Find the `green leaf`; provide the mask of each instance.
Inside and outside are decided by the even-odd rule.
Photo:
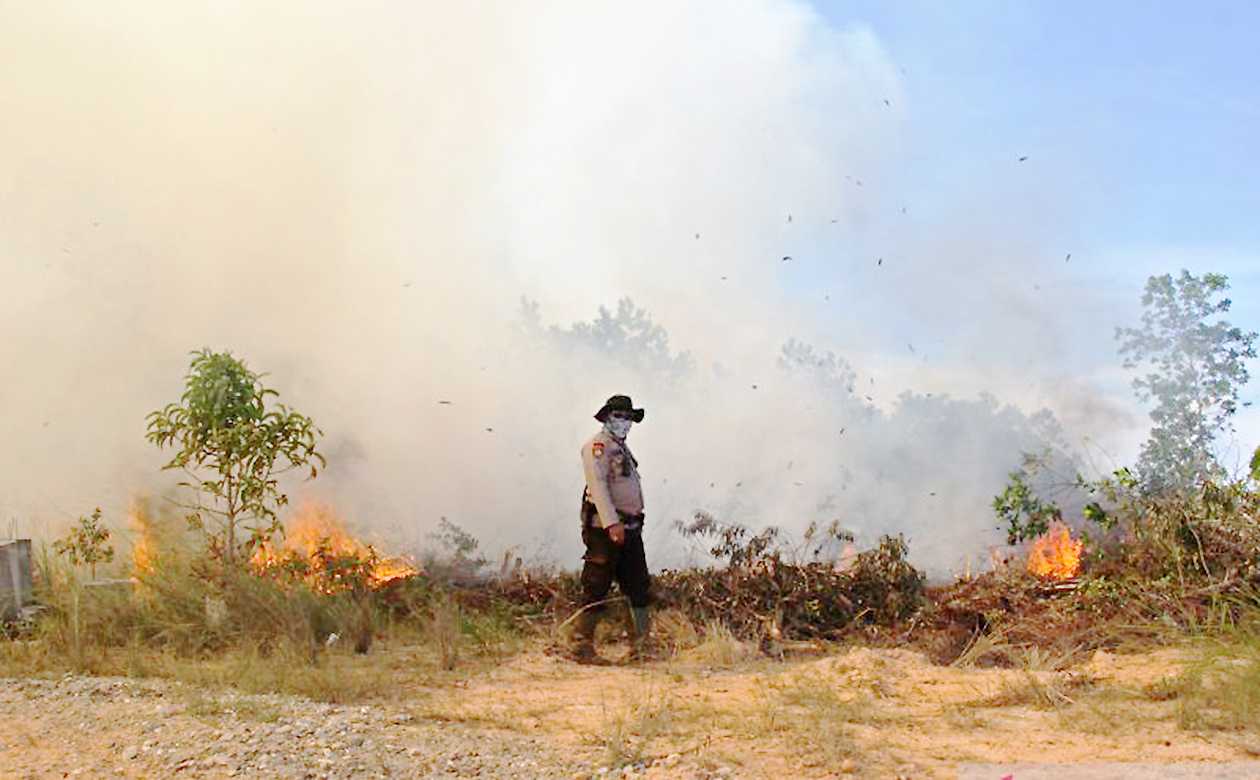
[[[210,535],[211,549],[221,550],[229,561],[235,559],[239,547],[249,542],[244,532],[250,519],[267,519],[274,524],[277,508],[288,503],[272,474],[287,467],[310,467],[314,476],[317,464],[324,466],[324,457],[317,452],[313,421],[277,402],[269,409],[267,398],[278,399],[278,392],[263,385],[262,376],[249,370],[245,363],[228,352],[214,352],[207,348],[193,352],[180,401],[148,414],[148,440],[161,448],[172,447],[176,450],[163,469],[183,469],[194,477],[178,484],[198,494],[198,504],[223,522],[223,529],[208,530],[199,512],[187,516],[190,527]]]

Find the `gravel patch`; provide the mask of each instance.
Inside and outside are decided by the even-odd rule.
[[[575,755],[575,750],[521,734],[419,719],[401,707],[324,705],[294,697],[207,691],[167,681],[108,678],[68,677],[56,680],[0,678],[0,777],[156,777],[395,778],[504,777],[559,778],[622,775],[599,770],[597,755]]]

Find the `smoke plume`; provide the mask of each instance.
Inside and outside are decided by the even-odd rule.
[[[190,349],[231,349],[325,431],[330,468],[317,482],[290,484],[291,494],[331,500],[361,532],[393,549],[418,547],[443,516],[471,531],[495,554],[507,547],[575,564],[580,443],[596,430],[591,415],[609,394],[628,393],[649,412],[630,438],[646,479],[651,563],[677,563],[686,556],[667,525],[699,509],[754,526],[840,520],[869,544],[882,532],[906,532],[916,561],[942,570],[1000,540],[987,504],[1025,450],[1062,437],[1131,435],[1115,393],[1075,367],[1104,322],[1088,297],[1047,272],[1040,293],[1026,284],[1050,233],[1073,220],[1055,201],[1053,176],[1033,195],[979,173],[950,206],[920,216],[899,186],[918,133],[909,84],[879,37],[861,23],[833,26],[802,2],[770,0],[736,3],[326,4],[180,3],[0,5],[0,307],[1,339],[0,513],[40,537],[98,505],[118,524],[132,494],[170,489],[161,454],[143,440],[145,414],[179,397]],[[669,340],[652,358],[581,329],[628,298]],[[1071,428],[1057,431],[1044,406]]]

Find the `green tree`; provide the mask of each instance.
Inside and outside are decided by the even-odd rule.
[[[441,548],[441,552],[428,552],[425,557],[424,568],[427,573],[441,579],[457,581],[475,579],[479,571],[489,562],[478,550],[480,543],[477,538],[460,526],[444,517],[440,518],[439,527],[428,535]]]
[[[791,337],[782,347],[778,359],[778,366],[784,371],[811,376],[823,387],[833,392],[841,399],[852,399],[855,385],[858,381],[856,372],[848,361],[831,351],[816,350],[812,345]]]
[[[1002,493],[994,497],[992,505],[998,519],[1006,524],[1007,543],[1013,545],[1025,540],[1034,538],[1046,532],[1051,523],[1062,520],[1062,512],[1057,505],[1038,496],[1029,482],[1034,465],[1027,458],[1024,468],[1019,471],[1010,472],[1007,484]]]
[[[690,352],[672,352],[667,331],[654,322],[646,310],[636,306],[631,298],[625,297],[618,300],[615,314],[603,305],[598,308],[598,317],[588,322],[577,322],[567,328],[556,326],[544,327],[538,302],[522,298],[519,325],[523,332],[563,351],[590,350],[637,370],[674,380],[683,379],[695,369],[695,362]]]
[[[182,469],[188,480],[178,483],[192,491],[196,502],[181,505],[190,510],[188,524],[206,534],[213,552],[231,564],[237,560],[238,554],[281,531],[276,511],[287,503],[287,496],[279,490],[278,476],[293,469],[309,469],[309,478],[315,478],[326,461],[316,449],[316,441],[322,434],[311,419],[281,404],[268,404],[268,397],[279,397],[277,392],[263,385],[261,376],[250,371],[243,362],[227,352],[215,353],[205,349],[193,353],[182,399],[148,415],[147,439],[161,448],[175,447],[175,455],[163,469]]]
[[[1238,391],[1249,379],[1245,361],[1255,357],[1256,332],[1246,332],[1217,317],[1228,312],[1232,301],[1223,296],[1229,285],[1225,275],[1208,273],[1199,278],[1184,270],[1175,278],[1167,274],[1149,278],[1142,300],[1144,309],[1140,328],[1117,328],[1116,335],[1125,367],[1147,371],[1133,380],[1133,387],[1142,402],[1154,401],[1151,436],[1142,448],[1136,469],[1144,491],[1155,493],[1190,488],[1205,479],[1224,476],[1213,452],[1213,443],[1220,433],[1232,430],[1231,418],[1238,408]]]
[[[70,531],[67,536],[54,542],[53,546],[56,553],[65,557],[74,567],[82,564],[90,567],[91,578],[95,581],[97,564],[111,562],[114,557],[114,548],[109,542],[112,533],[101,524],[102,514],[98,506],[89,517],[80,516],[78,526]]]

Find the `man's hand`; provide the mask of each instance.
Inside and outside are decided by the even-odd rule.
[[[620,545],[624,544],[625,538],[625,528],[623,523],[617,523],[607,527],[607,531],[611,540],[615,544]]]

